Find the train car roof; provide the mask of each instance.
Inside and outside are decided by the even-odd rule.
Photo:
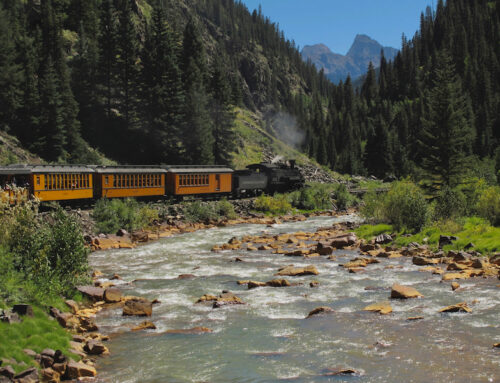
[[[222,165],[174,165],[170,166],[166,166],[165,168],[168,172],[176,174],[205,173],[233,173],[233,169],[227,167]]]
[[[14,164],[4,167],[0,167],[0,174],[15,175],[15,174],[24,175],[32,174],[53,173],[93,173],[93,169],[85,165],[41,165],[19,164]]]
[[[129,166],[95,166],[94,169],[96,173],[101,174],[125,174],[144,173],[151,174],[166,173],[166,170],[160,167],[142,166],[137,166],[131,165]]]

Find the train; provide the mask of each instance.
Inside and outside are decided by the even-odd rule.
[[[295,190],[305,186],[305,179],[295,165],[295,161],[291,160],[287,163],[262,163],[249,165],[244,170],[234,170],[226,166],[218,165],[163,165],[137,166],[133,165],[117,166],[91,165],[39,165],[17,164],[0,167],[0,199],[12,204],[24,199],[34,197],[42,202],[58,201],[67,203],[93,200],[103,198],[172,198],[176,200],[191,198],[235,198]]]

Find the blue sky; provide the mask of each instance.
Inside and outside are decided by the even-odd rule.
[[[429,5],[437,4],[437,0],[242,0],[247,6],[251,12],[261,4],[264,15],[269,17],[272,21],[278,23],[288,39],[293,39],[301,48],[305,45],[320,43],[327,45],[332,51],[343,54],[347,52],[357,34],[365,34],[373,38],[385,46],[391,46],[399,49],[401,45],[401,37],[404,32],[408,37],[412,37],[419,27],[420,14]]]

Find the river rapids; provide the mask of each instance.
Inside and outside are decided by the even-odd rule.
[[[352,274],[338,266],[360,255],[355,251],[340,250],[333,253],[338,259],[287,257],[266,251],[248,252],[244,250],[211,252],[211,248],[236,236],[314,231],[319,227],[357,218],[352,216],[311,218],[304,222],[294,222],[268,227],[261,225],[244,225],[204,230],[163,239],[134,249],[95,252],[90,257],[91,266],[107,274],[117,273],[124,279],[117,282],[124,294],[160,299],[161,303],[154,306],[152,319],[158,330],[131,332],[132,327],[143,321],[139,317],[121,317],[121,309],[106,310],[98,314],[96,321],[102,333],[112,335],[109,344],[111,355],[98,360],[98,382],[128,383],[205,382],[221,383],[316,382],[500,382],[500,351],[491,347],[500,340],[500,280],[475,278],[460,282],[463,289],[453,292],[449,282],[441,283],[441,276],[419,271],[409,258],[383,259],[380,264],[370,265],[364,273]],[[290,264],[316,266],[320,274],[316,276],[287,277],[292,283],[301,281],[302,285],[283,288],[266,287],[248,290],[246,285],[236,285],[237,280],[269,281],[279,268]],[[394,312],[385,316],[361,310],[369,304],[388,300],[392,283],[413,286],[425,296],[421,299],[391,301]],[[209,305],[194,305],[195,301],[204,294],[219,295],[223,289],[233,292],[247,304],[214,309]],[[439,308],[464,301],[473,309],[472,313],[440,314]],[[161,334],[167,330],[192,328],[199,326],[210,328],[214,332],[199,334]],[[351,376],[324,376],[331,368],[354,368],[359,373]],[[330,306],[336,313],[304,319],[317,306]],[[181,274],[195,274],[193,279],[176,279]],[[319,281],[319,288],[309,288],[309,281]],[[424,320],[408,321],[407,317],[423,316]],[[233,262],[238,256],[246,262]]]

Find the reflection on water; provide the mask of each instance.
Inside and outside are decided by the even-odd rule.
[[[475,279],[460,282],[465,289],[452,293],[449,283],[440,283],[440,276],[422,272],[406,258],[383,259],[380,264],[370,265],[362,274],[350,274],[338,265],[358,255],[352,251],[338,251],[336,262],[320,257],[308,259],[284,257],[267,252],[227,251],[213,254],[210,250],[213,245],[227,242],[231,237],[251,234],[308,231],[353,217],[314,217],[305,222],[288,223],[271,228],[260,225],[246,225],[206,230],[165,239],[135,249],[100,252],[91,255],[91,265],[107,274],[119,273],[123,278],[122,285],[125,294],[159,299],[162,303],[154,307],[152,320],[159,329],[132,334],[129,328],[141,322],[141,318],[121,317],[120,309],[99,314],[97,321],[103,333],[117,334],[110,342],[111,356],[98,360],[99,379],[103,382],[139,382],[143,383],[188,382],[340,382],[345,381],[370,382],[500,382],[500,351],[492,349],[492,344],[500,341],[500,291],[497,280]],[[290,278],[303,285],[285,288],[261,288],[250,290],[235,283],[238,279],[270,280],[278,268],[291,263],[298,265],[314,264],[321,274],[317,276]],[[388,299],[391,285],[396,282],[416,287],[426,298],[415,300],[391,302],[394,312],[386,316],[361,311],[366,305]],[[218,294],[223,290],[231,290],[244,300],[247,304],[213,309],[209,306],[192,304],[203,294]],[[437,314],[438,308],[466,300],[473,309],[473,314]],[[170,329],[190,328],[203,325],[214,332],[199,335],[157,334]],[[322,376],[327,368],[351,367],[361,372],[361,376]],[[310,310],[323,304],[336,310],[334,314],[304,319]],[[179,274],[195,274],[195,279],[176,279]],[[424,316],[424,320],[412,322],[405,319],[414,316]],[[319,288],[308,288],[311,280],[320,282]],[[232,262],[238,256],[246,262]],[[402,268],[385,269],[388,264]]]

